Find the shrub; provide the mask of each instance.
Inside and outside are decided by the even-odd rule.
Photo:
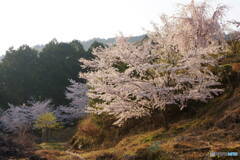
[[[98,124],[94,123],[93,119],[91,117],[87,117],[87,118],[81,121],[79,127],[79,131],[85,135],[92,137],[97,136],[98,133],[99,135],[100,129],[97,125]]]
[[[120,128],[117,127],[112,125],[113,120],[114,121],[111,117],[112,116],[104,115],[89,115],[84,119],[79,122],[78,129],[76,133],[72,139],[70,143],[74,148],[79,149],[79,146],[84,149],[89,148],[100,146],[100,145],[105,146],[110,146],[117,142],[120,138],[118,133]]]

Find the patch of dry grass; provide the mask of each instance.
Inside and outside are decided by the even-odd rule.
[[[167,160],[174,159],[172,157],[177,160],[191,160],[209,158],[209,152],[214,151],[235,151],[240,152],[240,130],[239,123],[231,119],[231,121],[226,121],[227,126],[233,123],[235,124],[231,129],[227,127],[219,128],[217,122],[224,121],[228,117],[234,118],[238,117],[240,101],[240,89],[236,89],[234,94],[230,98],[223,95],[205,106],[202,111],[194,118],[180,121],[171,125],[168,131],[162,128],[151,131],[145,132],[124,137],[117,145],[109,148],[90,151],[73,151],[77,154],[87,160],[94,160],[98,157],[106,154],[113,155],[119,160],[124,160],[124,156],[137,156],[140,154],[150,155],[153,153],[159,154],[162,159]],[[72,160],[74,157],[63,151],[43,150],[36,153],[51,160]]]

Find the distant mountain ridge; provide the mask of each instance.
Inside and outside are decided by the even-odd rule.
[[[85,50],[88,50],[89,48],[93,43],[95,41],[106,44],[114,44],[116,42],[116,38],[106,38],[108,39],[100,38],[95,38],[85,41],[80,41],[83,46]],[[128,41],[131,43],[138,42],[144,39],[146,36],[144,33],[143,35],[135,36],[128,37]],[[40,44],[36,45],[32,47],[38,51],[41,51],[44,47],[46,45]]]
[[[83,46],[85,50],[89,50],[88,49],[94,41],[95,41],[106,44],[114,44],[116,42],[116,38],[110,38],[106,39],[100,38],[95,38],[85,41],[81,41],[81,43]],[[144,34],[145,35],[134,36],[128,37],[128,41],[131,43],[137,42],[140,41],[144,39],[146,35]]]
[[[33,46],[34,49],[40,52],[45,46],[46,45],[40,44],[42,45],[37,45]]]

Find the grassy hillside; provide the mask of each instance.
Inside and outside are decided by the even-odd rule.
[[[231,151],[235,151],[240,152],[240,125],[239,127],[240,119],[240,88],[238,88],[231,94],[227,93],[217,98],[208,104],[201,106],[196,115],[189,118],[170,125],[170,129],[167,130],[160,128],[150,131],[130,135],[125,137],[113,147],[103,149],[100,147],[96,150],[78,150],[64,151],[60,146],[59,149],[54,144],[51,149],[51,144],[49,144],[50,148],[39,150],[35,153],[50,160],[68,160],[72,159],[101,160],[175,160],[184,160],[207,159],[211,159],[209,156],[209,152],[218,151],[218,152]],[[232,158],[229,157],[215,158],[214,159],[224,159],[228,160]]]

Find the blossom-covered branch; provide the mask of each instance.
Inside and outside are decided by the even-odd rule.
[[[117,120],[115,125],[121,125],[127,120],[131,118],[138,118],[143,116],[150,115],[157,110],[165,110],[170,104],[178,105],[181,109],[184,108],[189,100],[197,100],[205,102],[222,92],[222,89],[214,88],[219,85],[218,78],[209,70],[209,66],[217,65],[216,60],[212,55],[224,49],[223,26],[220,22],[225,6],[219,6],[212,16],[208,16],[208,7],[206,3],[195,5],[193,0],[192,3],[183,7],[179,16],[168,17],[164,16],[161,18],[163,25],[159,27],[155,24],[155,30],[148,33],[148,39],[144,41],[139,45],[128,43],[126,38],[122,37],[118,38],[116,44],[108,48],[99,48],[92,53],[97,57],[93,61],[85,60],[81,60],[85,67],[93,68],[91,72],[80,75],[88,80],[90,88],[88,94],[89,98],[104,100],[95,106],[89,106],[88,111],[100,114],[104,112],[115,116]]]

